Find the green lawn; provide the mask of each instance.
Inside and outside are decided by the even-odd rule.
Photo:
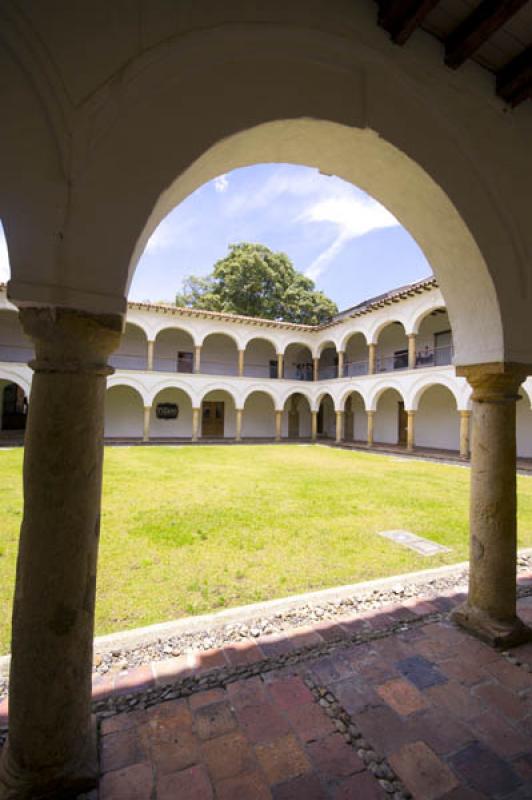
[[[455,562],[467,558],[467,504],[469,472],[466,468],[320,447],[321,446],[283,446],[106,448],[103,509],[97,608],[97,630],[99,634],[275,597]],[[21,507],[21,449],[0,451],[0,653],[9,650],[9,625]],[[449,554],[426,558],[375,535],[377,531],[404,528],[453,548]],[[519,477],[519,529],[521,546],[532,546],[532,479]]]

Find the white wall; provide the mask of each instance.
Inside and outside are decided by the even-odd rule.
[[[252,377],[269,378],[270,374],[270,361],[277,361],[277,357],[275,349],[271,343],[263,339],[253,339],[247,346],[245,351],[244,368],[244,375]]]
[[[229,337],[225,335],[214,334],[207,337],[203,343],[201,355],[201,372],[209,374],[232,375],[237,375],[238,362],[237,349],[235,342]]]
[[[330,438],[335,438],[336,434],[336,417],[332,398],[327,394],[320,403],[323,409],[323,419],[322,436]]]
[[[192,432],[192,405],[191,401],[185,392],[181,390],[173,388],[169,388],[161,391],[154,399],[150,416],[150,437],[157,438],[175,437],[182,438],[191,438]],[[156,407],[158,403],[176,403],[178,407],[178,415],[177,419],[159,419],[156,415]]]
[[[399,323],[393,323],[381,330],[377,345],[377,367],[379,370],[379,359],[387,359],[393,356],[395,351],[408,349],[408,341],[403,326]],[[390,364],[383,364],[382,367],[386,366],[386,370],[390,369]]]
[[[143,370],[147,369],[147,340],[144,331],[135,325],[128,323],[121,339],[120,347],[110,356],[109,363],[113,366],[120,369]]]
[[[421,397],[415,419],[415,443],[417,446],[459,451],[460,443],[460,417],[456,407],[456,403],[450,391],[441,386],[433,386],[426,390]]]
[[[350,371],[348,365],[352,363],[367,362],[369,357],[368,348],[365,338],[362,334],[354,334],[348,341],[345,352],[345,360],[346,366],[344,371],[346,375],[355,374],[359,374],[354,366]]]
[[[529,397],[520,392],[521,399],[517,402],[516,421],[517,443],[517,454],[521,457],[532,458],[532,411],[530,407]]]
[[[275,412],[272,399],[266,394],[259,392],[254,392],[246,401],[243,412],[242,431],[242,437],[264,437],[275,438]]]
[[[363,442],[367,442],[367,416],[365,410],[363,399],[357,392],[354,392],[350,395],[351,399],[351,410],[353,417],[353,437],[352,441]],[[345,436],[345,422],[344,424],[344,438]],[[344,414],[344,421],[345,419],[345,412]]]
[[[226,392],[222,390],[214,390],[207,393],[203,400],[208,401],[220,401],[224,402],[224,438],[233,438],[236,434],[236,417],[235,404],[232,397]],[[201,414],[200,416],[200,434],[201,432]]]
[[[310,407],[305,397],[296,395],[297,401],[297,408],[299,412],[299,438],[309,438],[311,435],[311,414]],[[288,410],[294,396],[293,394],[286,402],[282,417],[282,424],[281,429],[282,433],[282,437],[288,437]]]
[[[116,386],[108,390],[106,394],[105,411],[105,424],[104,431],[106,437],[143,437],[143,404],[141,398],[135,390],[126,386]]]
[[[383,393],[379,399],[375,416],[374,427],[374,443],[398,444],[398,403],[401,399],[398,393],[394,390],[388,390]]]
[[[286,349],[284,357],[284,377],[287,378],[296,379],[297,369],[297,364],[312,364],[312,354],[310,348],[296,344],[292,344]]]
[[[179,351],[194,353],[194,344],[192,338],[187,332],[179,330],[168,329],[160,332],[155,341],[154,350],[154,370],[177,372],[177,357]]]

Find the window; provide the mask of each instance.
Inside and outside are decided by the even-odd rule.
[[[270,360],[269,363],[269,376],[272,380],[272,378],[277,378],[278,376],[278,364],[277,360]]]
[[[193,373],[194,358],[192,352],[187,352],[179,351],[177,359],[177,371],[184,373]]]
[[[408,368],[408,349],[400,350],[394,352],[393,361],[393,370]]]

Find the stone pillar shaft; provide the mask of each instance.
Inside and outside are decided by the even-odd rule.
[[[319,357],[314,357],[313,360],[313,381],[318,381],[319,379]]]
[[[147,369],[152,372],[154,368],[154,348],[155,342],[152,340],[148,340],[147,361]]]
[[[374,440],[374,423],[375,411],[369,410],[365,413],[367,413],[367,446],[369,447],[373,446]]]
[[[150,424],[151,406],[144,406],[143,429],[143,441],[149,441],[150,435]]]
[[[407,451],[413,451],[415,444],[415,410],[407,410],[407,428],[406,447]]]
[[[241,409],[236,409],[236,430],[235,437],[236,441],[241,441],[242,424],[243,410]]]
[[[311,438],[314,443],[317,439],[317,429],[318,411],[311,411]]]
[[[278,353],[277,356],[277,376],[278,380],[283,378],[284,363],[284,358],[282,353]]]
[[[197,374],[201,372],[201,353],[202,349],[201,345],[194,346],[194,373]]]
[[[342,432],[343,424],[343,411],[339,410],[340,411],[336,411],[336,424],[335,439],[336,443],[341,443],[343,436],[343,430]]]
[[[192,408],[192,441],[198,441],[199,436],[200,414],[200,408]]]
[[[338,366],[337,377],[339,378],[343,378],[344,376],[344,358],[345,354],[344,351],[338,351]]]
[[[415,369],[416,365],[416,343],[417,337],[415,333],[413,333],[408,335],[408,369]]]
[[[282,422],[283,410],[275,410],[275,430],[276,428],[275,439],[277,441],[281,441],[282,429]]]
[[[473,388],[470,513],[470,568],[468,600],[454,612],[454,619],[473,633],[494,646],[508,647],[529,639],[532,633],[516,615],[516,564],[517,548],[516,525],[516,405],[519,387],[527,374],[524,368],[507,364],[488,364],[461,368],[456,372],[466,377]]]
[[[470,443],[470,422],[471,412],[467,410],[463,410],[459,412],[460,416],[460,456],[465,459],[469,457]]]
[[[238,353],[238,376],[243,378],[244,374],[245,350],[239,350]]]
[[[368,374],[375,374],[376,370],[376,344],[370,344],[368,347]]]
[[[0,796],[23,798],[51,797],[70,790],[73,795],[97,784],[98,770],[95,735],[91,719],[91,676],[97,556],[99,539],[106,378],[112,371],[107,365],[107,357],[119,344],[123,321],[118,316],[92,315],[66,309],[26,309],[20,312],[21,325],[35,344],[34,374],[25,440],[24,465],[24,512],[20,537],[13,616],[9,709],[9,734],[0,765]]]

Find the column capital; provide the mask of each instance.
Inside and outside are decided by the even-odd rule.
[[[375,415],[376,411],[371,409],[365,411],[368,416],[372,416]]]
[[[19,311],[19,317],[24,330],[34,343],[36,358],[29,365],[35,372],[56,373],[92,373],[108,375],[114,371],[107,363],[107,358],[118,347],[123,330],[124,320],[120,315],[92,314],[74,309],[52,308],[24,308]]]
[[[518,390],[521,384],[532,371],[532,366],[508,362],[494,362],[490,363],[462,366],[456,366],[456,374],[461,377],[465,377],[473,389],[472,400],[481,403],[502,403],[515,402],[519,397]]]

